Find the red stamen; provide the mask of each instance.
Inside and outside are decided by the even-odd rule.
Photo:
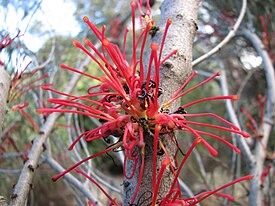
[[[184,119],[186,117],[195,117],[200,116],[198,117],[203,116],[211,116],[217,119],[231,127],[236,130],[240,130],[239,128],[230,122],[217,115],[213,113],[200,113],[196,114],[172,114],[171,116],[175,118],[179,118]]]
[[[133,178],[135,174],[138,161],[138,158],[136,158],[132,160],[129,161],[134,161],[134,166],[133,164],[132,173],[131,171],[130,176],[127,176],[126,167],[127,169],[127,157],[125,157],[124,160],[124,166],[123,164],[124,171],[123,169],[124,173],[124,177],[127,179],[131,179]]]
[[[153,190],[152,205],[154,205],[156,204],[157,195],[161,181],[161,178],[158,178],[155,188],[154,192]],[[170,162],[170,160],[169,159],[165,159],[162,161],[161,168],[159,173],[159,177],[162,177],[166,168]]]
[[[204,131],[196,130],[196,132],[200,133],[198,134],[203,134],[214,138],[217,139],[230,147],[237,153],[239,153],[237,154],[241,153],[240,149],[239,149],[235,146],[231,144],[231,143],[220,137],[211,133],[206,132]]]
[[[132,12],[132,35],[133,42],[132,49],[133,47],[132,53],[133,51],[132,57],[132,61],[131,61],[134,65],[136,61],[136,43],[135,28],[135,11],[136,5],[135,1],[131,1],[130,6],[131,4]]]
[[[264,104],[263,100],[262,95],[259,94],[258,97],[259,102],[260,106],[259,112],[260,122],[261,126],[263,124],[264,112]]]
[[[169,54],[162,60],[160,62],[160,66],[162,64],[168,59],[172,56],[178,53],[178,50],[175,50],[173,51]]]
[[[142,148],[142,146],[143,148],[145,144],[144,139],[143,131],[142,127],[139,127],[139,141],[138,146]]]
[[[161,60],[162,55],[164,44],[166,39],[167,33],[169,28],[172,23],[172,19],[170,18],[168,18],[167,21],[163,36],[160,49],[159,58],[158,58],[160,62]]]
[[[25,68],[21,71],[20,75],[17,76],[16,73],[14,77],[16,81],[13,82],[13,87],[11,88],[15,88],[19,85],[22,84],[25,80],[29,79],[36,73],[42,69],[38,68],[40,69],[36,69],[31,72],[26,76],[23,78],[21,78],[21,77],[25,71],[32,62],[29,62]],[[17,79],[18,81],[20,77],[20,81],[17,82]]]
[[[64,171],[63,172],[52,177],[53,182],[54,181],[58,181],[57,180],[64,175],[77,167],[83,163],[100,155],[110,151],[121,146],[122,144],[122,142],[119,142],[114,145],[106,149],[99,152],[84,159],[72,166],[68,168]]]
[[[157,172],[156,168],[157,162],[157,150],[159,139],[159,135],[160,131],[162,128],[162,126],[157,124],[155,126],[154,140],[153,151],[153,166],[152,171],[153,169],[152,174],[152,185],[153,191],[156,191],[156,182]]]
[[[114,119],[109,115],[107,113],[103,112],[81,103],[72,101],[73,100],[57,99],[50,99],[52,98],[48,99],[48,102],[55,104],[58,104],[64,106],[68,106],[74,108],[83,110],[93,114],[102,115],[108,119],[106,119],[104,120],[110,121]]]
[[[136,49],[138,49],[138,45],[141,40],[141,39],[143,36],[142,45],[140,50],[140,59],[135,62],[133,69],[131,78],[134,78],[137,73],[136,70],[137,72],[137,64],[140,63],[140,68],[141,66],[140,70],[140,72],[142,68],[143,71],[143,50],[144,48],[141,48],[144,47],[143,43],[144,45],[145,43],[148,32],[148,31],[149,30],[147,26],[146,29],[143,31],[142,32],[138,39],[137,43],[136,44]],[[142,80],[143,82],[143,79]]]
[[[100,31],[94,24],[90,22],[88,17],[86,15],[85,17],[84,15],[83,20],[91,29],[100,41],[102,41],[102,36]]]
[[[248,121],[246,124],[246,125],[253,133],[255,137],[259,136],[258,131],[258,130],[253,127]]]
[[[198,74],[198,71],[195,70],[187,79],[181,87],[175,92],[170,100],[164,104],[164,108],[165,106],[167,107],[174,101],[177,99],[178,98],[176,98],[179,94],[187,85],[193,78],[195,76]]]
[[[236,133],[241,135],[246,138],[250,137],[251,136],[247,133],[237,130],[221,126],[210,124],[197,122],[189,121],[184,121],[185,124],[190,124],[199,126],[203,126],[207,127],[214,128],[230,132]]]
[[[29,104],[28,102],[25,102],[21,104],[14,105],[12,108],[13,111],[20,109],[22,109],[30,105]]]
[[[80,140],[82,138],[85,136],[88,136],[86,135],[92,132],[91,131],[85,132],[78,136],[71,145],[70,145],[68,149],[69,151],[73,150],[74,147]],[[93,129],[92,131],[94,131]]]
[[[77,41],[73,41],[73,44],[77,47],[79,48],[92,58],[102,70],[110,80],[114,83],[116,82],[116,81],[110,74],[106,69],[93,54],[88,51],[85,47],[78,42]],[[92,48],[99,57],[103,60],[105,64],[109,65],[109,63],[102,55],[87,38],[84,40],[85,44],[86,44]]]
[[[238,96],[234,95],[230,95],[232,96],[217,96],[204,98],[188,103],[182,106],[183,108],[187,108],[188,107],[199,103],[207,101],[220,100],[227,100],[225,99],[237,100],[238,98]]]
[[[185,95],[199,87],[200,87],[213,79],[218,76],[220,76],[220,72],[218,72],[216,73],[202,82],[195,86],[180,94],[176,96],[172,99],[171,98],[170,102],[173,101],[175,100],[173,99],[177,99]]]
[[[193,72],[192,73],[187,79],[181,87],[173,94],[172,98],[177,97],[180,92],[181,91],[182,91],[193,78],[195,76],[198,74],[198,71],[196,70]]]
[[[247,111],[244,107],[242,107],[242,111],[250,121],[255,129],[258,130],[258,126],[256,121]]]
[[[150,27],[148,23],[146,26],[146,28],[144,34],[144,36],[141,47],[140,56],[140,78],[142,83],[144,80],[144,68],[143,61],[143,57],[145,46],[146,41],[147,39],[147,35]]]
[[[114,205],[118,206],[118,204],[114,201],[116,200],[112,199],[106,191],[92,178],[85,173],[81,170],[77,168],[75,168],[74,171],[81,174],[87,178],[99,188],[112,203]]]
[[[146,0],[146,14],[151,14],[151,9],[149,0]]]
[[[181,162],[180,167],[179,165],[178,171],[175,176],[170,191],[166,197],[166,198],[170,198],[170,196],[171,196],[173,192],[173,188],[174,188],[176,183],[181,170],[182,170],[182,168],[184,164],[189,157],[194,148],[200,143],[202,138],[196,138],[192,144],[189,148],[186,154]]]
[[[38,126],[33,119],[24,109],[20,109],[19,111],[20,111],[22,115],[26,117],[30,122],[32,125],[35,131],[38,132],[40,130]]]
[[[202,139],[202,144],[207,148],[211,155],[215,157],[218,156],[218,152],[207,142],[202,138],[201,141]]]
[[[251,180],[254,176],[252,175],[249,175],[242,177],[238,179],[226,184],[219,188],[210,192],[209,193],[198,200],[195,200],[190,206],[196,205],[198,203],[205,199],[211,195],[216,193],[221,190],[237,183],[240,182],[247,180]]]
[[[135,192],[131,201],[131,203],[132,205],[135,200],[138,193],[142,178],[143,178],[144,167],[145,163],[145,147],[144,145],[141,149],[141,164],[139,174],[138,181],[137,183]]]
[[[63,109],[47,108],[39,108],[41,109],[37,109],[36,112],[40,114],[45,113],[51,113],[55,112],[62,113],[72,113],[79,114],[87,116],[90,116],[96,118],[103,119],[107,121],[110,120],[110,119],[103,116],[93,114],[89,113],[76,110]]]
[[[78,70],[74,68],[68,66],[64,64],[62,64],[61,63],[60,68],[69,70],[80,74],[91,78],[97,80],[101,82],[101,79],[95,76],[93,76],[84,72]]]
[[[157,184],[155,189],[157,190],[155,191],[153,191],[153,195],[152,199],[153,204],[151,205],[154,205],[155,201],[156,201],[159,188],[164,172],[168,164],[169,164],[171,170],[175,177],[176,173],[175,172],[174,166],[173,166],[168,153],[163,144],[160,140],[159,142],[159,145],[160,147],[164,152],[166,156],[166,159],[163,160],[162,163],[161,169],[158,176]]]
[[[130,73],[127,69],[128,65],[124,64],[124,60],[122,55],[117,47],[116,47],[112,44],[108,43],[106,46],[107,51],[111,58],[114,63],[119,71],[119,75],[120,73],[125,79],[128,85],[131,86],[131,83],[129,79]],[[121,82],[117,76],[116,72],[114,69],[108,68],[110,72],[112,77],[114,78],[117,83],[117,87],[120,88],[121,86]],[[123,90],[123,88],[120,89]]]
[[[152,43],[151,46],[151,53],[149,63],[147,74],[146,81],[146,92],[149,92],[149,86],[151,73],[152,67],[152,65],[154,58],[157,54],[158,45],[156,43]]]
[[[261,179],[261,183],[263,184],[266,177],[269,173],[271,168],[272,168],[272,165],[270,164],[268,164],[263,171],[260,178]]]
[[[18,69],[16,72],[13,79],[11,89],[12,90],[24,81],[29,78],[36,73],[39,69],[35,70],[32,72],[30,72],[30,74],[23,78],[22,77],[23,74],[32,62],[30,61],[20,73],[19,74]]]
[[[123,54],[124,59],[126,59],[126,45],[127,35],[129,31],[128,27],[127,29],[126,27],[124,35],[123,48],[122,52]]]
[[[29,87],[38,81],[39,81],[47,77],[48,77],[48,73],[46,73],[37,79],[33,81],[32,81],[25,85],[17,89],[19,91],[25,90],[24,89]]]
[[[11,102],[15,100],[21,96],[25,93],[27,93],[27,92],[36,88],[38,88],[44,85],[45,84],[39,84],[41,85],[36,85],[28,88],[24,90],[19,93],[18,92],[20,91],[15,92],[10,98],[9,101]],[[48,85],[47,83],[46,85]]]

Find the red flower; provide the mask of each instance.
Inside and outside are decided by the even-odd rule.
[[[11,39],[9,34],[7,34],[0,40],[0,51],[5,48],[9,46],[15,39],[19,37],[20,31],[18,31],[17,35],[14,37],[12,38]]]
[[[135,27],[135,12],[136,4],[133,0],[131,4],[132,10],[132,27],[133,29],[132,56],[130,60],[126,60],[125,49],[122,52],[117,46],[108,40],[104,33],[105,27],[100,30],[86,17],[83,18],[85,23],[88,25],[101,43],[101,52],[88,38],[84,42],[87,48],[77,41],[73,41],[74,45],[86,53],[99,67],[104,72],[105,76],[97,77],[90,74],[81,72],[74,68],[62,64],[61,68],[69,70],[98,81],[98,85],[89,88],[86,95],[82,96],[75,96],[71,94],[65,94],[48,87],[43,87],[43,89],[52,91],[60,95],[67,97],[69,99],[59,98],[49,99],[48,101],[56,105],[54,108],[43,108],[38,110],[39,113],[45,112],[47,113],[58,112],[75,113],[100,119],[105,123],[101,126],[85,132],[79,136],[69,148],[70,151],[80,139],[84,137],[86,141],[93,141],[107,136],[112,134],[117,137],[117,143],[93,155],[72,166],[60,174],[53,177],[54,182],[68,172],[74,169],[79,165],[88,160],[119,147],[123,147],[125,152],[124,169],[127,159],[134,161],[134,167],[129,177],[124,170],[124,178],[132,179],[137,168],[138,158],[136,151],[140,149],[141,160],[140,175],[136,192],[132,200],[132,204],[135,200],[143,173],[144,165],[144,150],[146,143],[144,140],[144,135],[150,135],[154,140],[152,189],[153,187],[152,205],[154,205],[157,197],[158,187],[162,178],[165,168],[169,167],[174,170],[166,150],[159,138],[160,135],[167,134],[171,136],[175,130],[182,130],[193,134],[195,138],[193,145],[188,150],[177,171],[173,171],[175,178],[171,188],[170,192],[164,200],[162,205],[174,202],[182,202],[184,206],[190,203],[200,202],[196,196],[193,200],[181,200],[180,190],[176,186],[178,176],[184,164],[195,146],[201,143],[206,147],[213,156],[218,156],[217,152],[201,135],[205,135],[216,139],[226,144],[240,154],[240,150],[233,145],[217,135],[192,128],[192,126],[209,127],[239,134],[245,137],[249,136],[231,123],[224,119],[212,113],[190,114],[185,113],[185,109],[201,102],[229,99],[233,100],[237,100],[237,96],[217,96],[200,99],[181,106],[175,111],[170,111],[169,107],[176,99],[180,98],[205,84],[221,74],[217,73],[195,86],[185,91],[183,91],[187,85],[197,73],[195,70],[192,74],[178,91],[174,93],[171,99],[164,104],[160,105],[158,101],[159,96],[164,92],[160,87],[160,78],[159,73],[160,65],[177,52],[176,50],[166,57],[162,57],[162,52],[165,39],[172,20],[168,18],[161,46],[156,43],[151,43],[151,50],[147,72],[145,72],[143,58],[145,45],[150,29],[155,23],[151,20],[149,6],[146,12],[142,17],[146,24],[140,35],[136,38]],[[215,125],[192,121],[192,117],[198,117],[210,116],[217,119],[226,126]],[[156,170],[157,152],[160,146],[166,155],[166,159],[162,162],[162,166],[158,175]],[[202,200],[211,194],[217,193],[217,191],[212,191],[202,195]],[[141,8],[142,0],[138,4],[138,8]],[[141,50],[138,56],[136,50]],[[109,198],[114,205],[114,199]],[[76,171],[83,174],[79,169]]]

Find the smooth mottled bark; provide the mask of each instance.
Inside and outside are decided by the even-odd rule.
[[[265,114],[264,115],[264,121],[262,127],[261,136],[262,134],[261,142],[255,139],[255,146],[253,150],[250,149],[246,141],[242,137],[237,136],[237,140],[243,156],[245,162],[250,168],[250,173],[255,175],[250,184],[249,199],[249,206],[265,206],[264,197],[264,188],[269,188],[269,185],[265,185],[261,180],[261,176],[264,170],[266,159],[266,152],[264,148],[267,148],[268,143],[271,137],[271,131],[274,124],[275,108],[275,79],[274,68],[272,64],[271,60],[263,44],[258,36],[248,30],[244,29],[238,36],[242,36],[251,43],[263,61],[264,69],[267,82],[268,101],[267,101]],[[233,109],[232,103],[227,100],[226,104],[229,117],[232,123],[238,127],[240,127],[240,124],[237,118],[237,116]],[[222,72],[221,79],[221,84],[223,95],[228,95],[228,90],[227,85],[226,76],[225,72]]]
[[[261,57],[263,61],[264,69],[267,82],[267,86],[268,98],[266,106],[266,111],[264,117],[264,121],[262,127],[262,135],[261,142],[257,141],[256,143],[254,155],[255,161],[251,166],[251,170],[254,177],[251,183],[250,188],[250,193],[249,198],[250,202],[250,206],[261,206],[265,205],[263,195],[263,187],[266,185],[262,185],[261,178],[264,169],[266,158],[266,152],[263,148],[267,148],[268,142],[271,137],[270,135],[272,128],[274,124],[275,110],[275,79],[274,68],[271,60],[268,53],[259,37],[254,33],[247,30],[244,30],[240,35],[249,40],[255,49]],[[265,186],[268,187],[268,185]]]
[[[169,29],[165,43],[162,57],[165,57],[173,51],[177,49],[178,53],[166,61],[161,67],[161,87],[165,93],[161,96],[160,105],[169,99],[174,92],[178,89],[190,74],[192,69],[192,51],[194,38],[197,30],[197,13],[200,0],[164,0],[160,8],[161,10],[161,16],[160,21],[156,24],[161,28],[150,42],[156,42],[160,45],[162,40],[163,34],[167,19],[171,18],[173,22]],[[153,142],[153,136],[146,136],[145,139],[146,144],[145,151],[145,166],[140,187],[136,199],[134,203],[140,205],[146,205],[151,204],[152,186]],[[124,179],[124,205],[129,205],[134,194],[139,175],[141,161],[139,161],[135,175],[132,179]],[[159,188],[158,189],[158,202],[167,195],[171,187],[174,177],[168,166],[164,174]],[[173,165],[174,163],[174,155],[176,151],[176,145],[166,136],[160,137],[169,155]],[[165,155],[157,155],[157,174],[161,167],[162,160],[165,159]],[[127,166],[126,170],[129,175],[132,170],[133,165],[131,161],[127,161]],[[180,105],[177,102],[171,105],[170,111],[174,111]]]

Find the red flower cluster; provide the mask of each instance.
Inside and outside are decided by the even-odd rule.
[[[12,38],[11,39],[9,34],[7,34],[0,40],[0,53],[2,50],[3,49],[9,46],[15,39],[19,37],[20,31],[18,31],[17,35],[14,37]],[[4,66],[4,64],[0,59],[0,66]]]
[[[213,156],[217,156],[217,152],[201,135],[205,135],[216,139],[226,144],[239,154],[240,150],[224,139],[214,134],[192,128],[192,126],[209,127],[239,134],[247,138],[248,135],[226,120],[212,113],[187,114],[185,110],[186,108],[202,102],[228,99],[237,100],[237,96],[218,96],[200,99],[181,106],[175,111],[170,111],[169,107],[171,103],[198,88],[221,74],[217,73],[195,86],[185,91],[183,91],[186,86],[189,82],[197,73],[195,70],[179,90],[175,92],[170,100],[160,106],[158,101],[159,97],[164,92],[160,87],[160,77],[159,70],[162,63],[166,61],[169,57],[177,53],[176,50],[166,57],[162,57],[165,38],[172,20],[168,18],[161,45],[152,42],[150,46],[151,50],[148,66],[146,71],[143,57],[145,46],[150,30],[154,25],[154,21],[151,19],[149,1],[147,1],[147,13],[140,16],[146,24],[138,38],[136,35],[135,20],[135,13],[136,5],[141,12],[142,1],[137,2],[131,1],[132,12],[132,28],[133,34],[132,41],[132,56],[129,62],[126,58],[125,43],[122,51],[105,36],[105,26],[100,30],[85,16],[84,21],[91,29],[101,43],[101,50],[97,49],[89,39],[85,39],[86,47],[77,41],[73,41],[74,45],[86,53],[99,67],[104,72],[105,76],[97,77],[90,74],[81,72],[74,68],[62,64],[61,68],[75,72],[99,82],[97,85],[89,88],[86,95],[82,96],[76,96],[59,92],[49,87],[43,87],[43,89],[52,91],[68,98],[52,98],[47,101],[56,105],[54,108],[43,108],[38,110],[39,113],[50,113],[54,112],[69,113],[75,113],[100,119],[104,124],[94,129],[85,132],[79,136],[69,148],[70,151],[80,139],[84,137],[86,141],[93,141],[111,135],[117,137],[117,142],[113,145],[104,150],[84,159],[61,173],[51,178],[55,181],[81,164],[97,156],[113,150],[117,148],[123,148],[125,155],[125,165],[127,158],[135,162],[131,176],[127,176],[124,170],[124,176],[129,179],[133,177],[137,169],[138,160],[140,157],[136,155],[136,150],[140,149],[141,160],[140,175],[135,195],[132,200],[132,204],[135,200],[142,177],[144,168],[144,155],[146,142],[144,140],[145,135],[152,137],[154,144],[152,177],[153,175],[152,184],[153,191],[152,200],[152,205],[155,205],[159,186],[164,172],[167,167],[171,168],[175,177],[170,192],[162,202],[162,206],[170,203],[174,205],[194,205],[212,194],[219,194],[231,198],[231,197],[218,193],[221,188],[217,190],[203,193],[191,199],[185,200],[181,198],[180,191],[176,183],[181,169],[195,146],[201,143],[206,147]],[[175,141],[171,136],[177,130],[181,130],[194,134],[195,140],[182,161],[178,166],[178,171],[174,170],[166,150],[158,136],[166,134],[178,147]],[[209,116],[217,119],[227,126],[215,125],[192,121],[192,117],[204,117]],[[166,158],[163,162],[159,174],[157,174],[156,164],[158,146],[164,151]],[[234,184],[239,181],[249,179],[253,176],[248,176],[231,183],[230,185]],[[113,205],[116,205],[115,201],[109,197]],[[84,173],[77,168],[76,171],[84,175]],[[138,56],[136,50],[141,50]],[[126,43],[126,34],[124,40]]]

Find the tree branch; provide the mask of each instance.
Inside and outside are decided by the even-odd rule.
[[[3,125],[4,119],[6,112],[6,104],[9,90],[10,84],[10,78],[8,74],[4,69],[3,67],[0,67],[0,132],[2,131],[2,127]]]
[[[4,140],[4,135],[6,131],[6,130],[2,133],[2,128],[4,120],[4,116],[5,118],[7,107],[6,109],[6,104],[8,96],[8,94],[10,86],[10,78],[8,74],[1,65],[0,70],[0,140],[2,140],[2,135],[3,137]],[[7,203],[4,197],[0,196],[0,206],[6,206],[7,204]]]
[[[255,151],[255,158],[256,162],[254,166],[253,164],[252,170],[254,177],[251,183],[250,190],[250,195],[249,197],[251,206],[257,206],[262,205],[262,199],[263,201],[262,195],[261,176],[263,172],[264,165],[266,156],[265,151],[265,147],[266,149],[270,137],[270,133],[272,128],[274,124],[275,108],[275,79],[274,68],[270,58],[262,42],[256,34],[246,30],[239,34],[244,37],[251,42],[251,43],[261,57],[263,62],[267,84],[268,98],[266,107],[266,111],[264,117],[264,121],[262,130],[262,135],[261,142],[257,141]]]
[[[249,147],[244,139],[244,138],[239,135],[236,135],[236,138],[242,152],[242,153],[250,167],[255,163],[255,159]],[[233,106],[231,100],[226,100],[226,106],[227,112],[229,116],[231,122],[235,125],[240,128],[240,124],[238,120],[237,116],[233,108]],[[227,83],[226,74],[224,70],[222,70],[220,78],[220,82],[223,95],[225,96],[229,94]]]
[[[234,26],[233,27],[224,39],[215,47],[207,53],[198,58],[192,62],[192,65],[195,66],[211,56],[216,53],[225,45],[235,36],[238,29],[242,21],[246,11],[247,4],[247,0],[242,0],[242,7],[238,18]]]

